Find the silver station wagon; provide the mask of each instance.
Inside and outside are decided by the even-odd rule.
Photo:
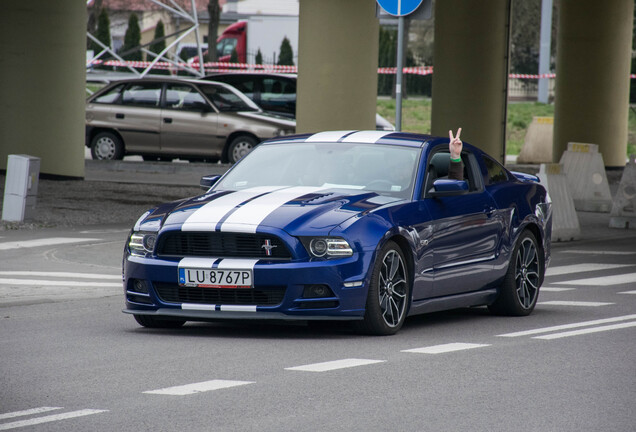
[[[126,155],[140,155],[147,159],[169,160],[179,158],[194,161],[219,161],[233,163],[237,161],[263,140],[293,133],[295,129],[295,121],[263,112],[258,106],[235,88],[223,83],[173,78],[144,78],[115,81],[88,98],[86,108],[86,145],[90,148],[93,159],[121,159]]]

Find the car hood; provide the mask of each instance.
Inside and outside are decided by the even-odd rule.
[[[289,129],[294,129],[296,126],[296,121],[280,116],[270,113],[262,111],[242,111],[235,113],[239,116],[267,122],[276,124],[281,127]]]
[[[403,200],[398,198],[383,196],[374,192],[326,187],[260,187],[236,191],[219,190],[209,192],[200,196],[160,206],[144,215],[137,223],[136,229],[155,231],[162,227],[187,231],[219,231],[254,233],[260,230],[281,229],[292,235],[300,235],[327,234],[334,228],[347,220],[373,211],[379,208]]]

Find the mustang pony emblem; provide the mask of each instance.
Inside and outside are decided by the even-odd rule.
[[[264,244],[260,247],[266,250],[265,251],[266,256],[272,256],[272,249],[277,247],[276,245],[272,245],[270,240],[269,239],[265,239],[264,242]]]

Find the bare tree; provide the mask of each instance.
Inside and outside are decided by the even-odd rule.
[[[218,61],[217,60],[216,42],[219,24],[220,12],[219,0],[209,0],[208,7],[207,7],[209,15],[208,34],[208,52],[207,61],[214,62]]]

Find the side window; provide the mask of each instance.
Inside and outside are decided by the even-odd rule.
[[[226,83],[234,87],[246,95],[250,99],[254,100],[254,89],[255,79],[249,76],[227,76],[229,77],[224,77],[221,81]]]
[[[167,109],[193,111],[201,111],[201,107],[208,104],[201,94],[196,89],[189,85],[183,84],[168,84],[166,91],[166,99],[165,103]]]
[[[296,85],[294,81],[275,78],[264,78],[263,81],[261,96],[261,104],[263,109],[288,113],[295,114],[296,90]]]
[[[111,104],[118,103],[120,99],[121,94],[124,84],[121,84],[116,86],[92,100],[91,103],[107,104]]]
[[[487,177],[485,180],[486,185],[491,185],[509,180],[507,174],[504,168],[497,162],[493,159],[488,156],[484,155],[483,159],[487,169]]]
[[[448,178],[450,163],[450,154],[448,150],[448,144],[433,150],[428,160],[427,168],[424,180],[424,186],[423,191],[424,197],[433,187],[434,180]],[[481,183],[475,176],[475,167],[477,162],[473,153],[463,152],[461,156],[463,164],[463,180],[467,182],[469,191],[471,192],[476,191],[482,188]]]
[[[149,82],[145,83],[132,83],[124,90],[122,98],[122,104],[131,106],[146,107],[159,107],[160,96],[161,92],[162,83],[158,82]]]

